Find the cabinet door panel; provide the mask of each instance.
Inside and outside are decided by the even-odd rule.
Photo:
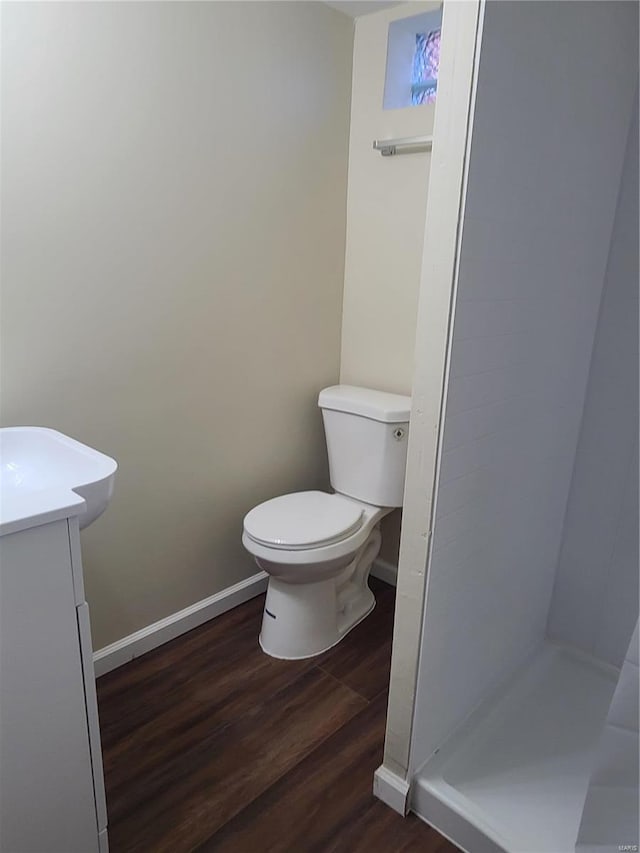
[[[86,713],[67,520],[61,520],[0,538],[0,850],[19,853],[97,853],[98,839]]]

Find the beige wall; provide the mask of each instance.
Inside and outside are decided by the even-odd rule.
[[[427,152],[385,157],[371,148],[374,139],[431,134],[433,127],[435,105],[386,110],[382,108],[386,63],[388,27],[391,21],[437,8],[439,4],[411,2],[358,18],[355,29],[349,157],[347,220],[347,240],[342,332],[341,381],[401,393],[410,393],[414,359],[416,315],[423,245],[429,170],[431,155]]]
[[[3,4],[2,424],[38,424],[57,428],[115,457],[120,464],[115,495],[108,512],[83,534],[85,569],[96,647],[103,646],[257,571],[240,542],[242,515],[256,503],[283,491],[327,485],[323,436],[315,401],[317,389],[338,380],[345,232],[345,199],[353,22],[340,13],[318,3],[221,3],[85,3]]]
[[[432,134],[435,105],[386,110],[382,108],[386,65],[388,28],[391,21],[438,8],[438,3],[409,2],[356,19],[353,67],[347,213],[347,231],[340,376],[342,382],[410,395],[414,361],[416,318],[423,249],[427,194],[431,154],[427,152],[385,157],[372,149],[372,140]],[[392,564],[397,564],[401,515],[398,511],[384,521],[381,557]]]

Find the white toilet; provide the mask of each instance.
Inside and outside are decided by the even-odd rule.
[[[409,397],[341,384],[321,391],[318,403],[322,411],[329,458],[330,478],[335,493],[312,491],[292,493],[262,503],[250,511],[244,519],[243,545],[270,576],[260,637],[261,648],[269,655],[283,659],[298,659],[314,656],[333,646],[375,607],[375,599],[367,584],[370,568],[381,547],[380,520],[403,502],[410,402]]]

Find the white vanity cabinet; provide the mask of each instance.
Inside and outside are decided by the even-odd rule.
[[[76,514],[0,536],[0,853],[104,853],[108,850],[106,809],[88,607],[84,595],[77,509]]]

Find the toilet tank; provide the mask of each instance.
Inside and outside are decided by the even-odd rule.
[[[327,388],[320,392],[318,404],[322,411],[329,461],[331,485],[337,492],[380,507],[400,507],[403,501],[409,418],[411,401],[410,397],[347,385],[338,385]]]

